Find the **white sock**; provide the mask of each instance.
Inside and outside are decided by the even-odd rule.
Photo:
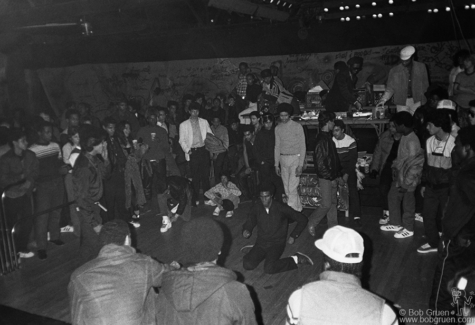
[[[298,257],[295,255],[291,256],[293,259],[296,265],[297,263],[298,265]]]

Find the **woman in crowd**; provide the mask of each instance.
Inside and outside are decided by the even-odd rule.
[[[454,95],[453,99],[461,108],[468,109],[469,107],[469,103],[471,100],[475,100],[475,55],[468,55],[463,59],[464,71],[459,73],[456,78],[454,84]]]
[[[64,163],[70,166],[71,168],[74,167],[74,163],[77,158],[77,157],[81,150],[79,142],[80,142],[79,135],[79,127],[70,127],[72,128],[68,128],[68,142],[64,145],[62,149],[63,159]]]
[[[238,206],[240,201],[239,197],[242,193],[236,185],[229,181],[229,176],[226,174],[221,174],[221,182],[212,188],[205,192],[204,196],[205,195],[209,200],[205,202],[206,205],[217,206],[213,214],[215,216],[219,216],[219,214],[222,210],[226,210],[226,218],[233,217],[233,212]]]
[[[140,216],[140,207],[146,203],[141,176],[140,174],[139,163],[143,155],[148,148],[147,145],[139,145],[136,140],[132,140],[130,125],[127,121],[121,121],[117,127],[120,144],[127,158],[124,175],[125,179],[125,186],[126,200],[125,204],[127,209],[133,210],[133,214],[131,224],[135,227],[140,226],[139,220]]]

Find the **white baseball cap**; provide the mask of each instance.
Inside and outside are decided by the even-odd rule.
[[[437,105],[437,109],[443,109],[456,110],[456,105],[453,101],[446,99],[442,100],[440,100]]]
[[[408,60],[415,52],[415,48],[412,46],[411,45],[404,47],[400,52],[400,56],[401,60]]]
[[[322,239],[320,239],[315,242],[315,246],[322,251],[325,255],[338,262],[351,264],[360,263],[363,259],[364,247],[363,238],[355,230],[341,226],[335,226],[326,231]],[[349,254],[358,254],[354,257],[350,257]]]

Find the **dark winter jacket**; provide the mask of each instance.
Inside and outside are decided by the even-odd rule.
[[[355,85],[357,81],[357,76],[352,77],[349,70],[344,69],[337,74],[333,86],[328,95],[325,102],[325,106],[327,110],[335,112],[345,112],[349,110],[350,106],[356,102],[357,98],[354,94]]]
[[[314,161],[317,177],[328,180],[334,180],[337,178],[341,177],[341,166],[335,144],[332,139],[332,134],[329,132],[320,131],[317,137],[317,142],[316,147],[314,153]]]
[[[163,276],[161,289],[157,299],[157,313],[156,318],[157,324],[192,325],[196,324],[231,325],[243,325],[256,324],[253,302],[245,285],[236,281],[236,275],[230,270],[214,265],[203,267],[191,267],[167,273]]]
[[[474,223],[475,209],[475,201],[473,198],[475,191],[475,156],[466,162],[461,168],[450,191],[450,196],[446,211],[442,219],[442,229],[445,238],[452,239],[458,235],[471,235],[471,236],[475,235]]]

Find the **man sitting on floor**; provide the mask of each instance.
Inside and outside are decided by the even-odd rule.
[[[287,307],[287,324],[329,324],[394,325],[398,323],[395,313],[385,302],[385,300],[361,287],[361,278],[364,248],[363,238],[354,230],[340,226],[335,226],[327,230],[322,239],[315,241],[315,246],[324,253],[324,265],[325,271],[320,274],[320,280],[312,282],[293,292],[289,299]]]
[[[154,293],[151,289],[160,285],[163,273],[170,270],[170,266],[161,264],[150,257],[136,253],[135,249],[131,247],[131,234],[127,223],[122,220],[115,220],[106,223],[102,228],[99,236],[103,246],[97,258],[83,265],[72,274],[68,289],[70,301],[72,324],[132,325],[149,324],[154,323],[155,310],[153,297]]]
[[[247,270],[254,270],[264,259],[264,272],[267,274],[273,274],[296,269],[298,265],[313,265],[313,261],[309,257],[302,253],[298,252],[291,256],[283,259],[280,258],[285,248],[287,242],[292,245],[299,236],[307,223],[307,219],[303,214],[280,202],[273,200],[273,188],[272,184],[261,183],[260,188],[260,202],[256,202],[251,208],[247,221],[243,226],[243,238],[250,238],[253,229],[257,225],[258,231],[255,245],[251,245],[252,249],[243,257],[243,267]],[[297,223],[287,241],[288,226],[289,221],[294,221]]]
[[[192,220],[183,226],[180,239],[183,259],[179,261],[184,265],[182,269],[165,274],[162,281],[162,286],[157,301],[156,319],[162,324],[189,325],[193,324],[250,325],[256,324],[253,302],[245,285],[236,281],[236,276],[233,271],[216,265],[217,260],[223,246],[224,236],[222,229],[213,219],[205,217],[200,217]]]

